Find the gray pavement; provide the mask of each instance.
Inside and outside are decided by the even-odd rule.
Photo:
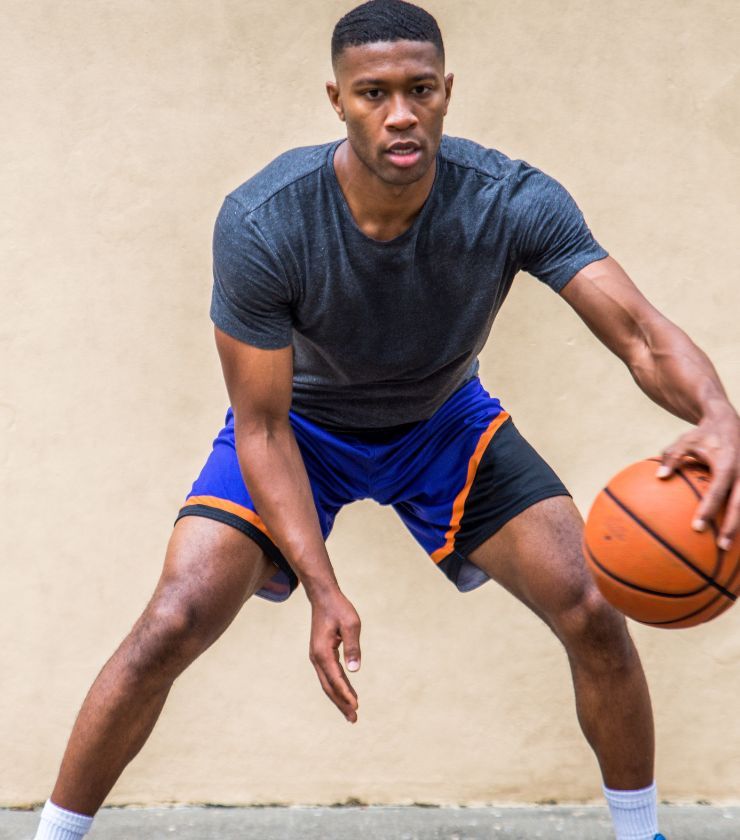
[[[415,807],[257,808],[183,807],[148,809],[124,808],[102,810],[89,837],[93,840],[141,840],[145,838],[153,840],[262,840],[417,840],[584,840],[612,840],[606,809],[601,807],[536,806],[530,807],[446,808]],[[661,806],[661,827],[669,840],[740,840],[740,807],[696,806]],[[33,836],[39,812],[0,810],[0,840],[30,840]]]

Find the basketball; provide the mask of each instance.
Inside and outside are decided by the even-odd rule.
[[[687,460],[670,478],[660,479],[655,476],[661,459],[653,458],[635,463],[618,473],[598,495],[588,515],[584,535],[584,554],[603,596],[624,614],[641,623],[664,628],[685,628],[712,620],[733,605],[740,590],[740,541],[736,540],[728,552],[720,551],[716,542],[721,516],[704,532],[696,532],[691,525],[698,505],[710,481],[709,469],[696,462]]]

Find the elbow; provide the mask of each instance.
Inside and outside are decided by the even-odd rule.
[[[655,360],[666,353],[671,344],[670,338],[671,332],[676,332],[677,328],[659,313],[653,309],[646,317],[639,318],[635,317],[631,318],[624,340],[622,349],[619,354],[628,367],[634,372],[653,364]]]
[[[235,411],[235,436],[237,443],[237,449],[241,446],[268,446],[291,431],[290,421],[288,415],[268,413],[239,412]]]

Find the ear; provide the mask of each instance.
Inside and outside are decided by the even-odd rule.
[[[345,121],[344,109],[342,103],[338,84],[334,81],[326,81],[326,91],[331,104],[341,121]]]
[[[451,97],[453,84],[454,80],[454,74],[450,73],[445,76],[444,82],[445,86],[445,106],[444,113],[446,116],[449,105]]]

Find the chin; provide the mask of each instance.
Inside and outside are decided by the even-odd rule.
[[[397,168],[388,164],[375,172],[385,183],[396,186],[406,186],[414,183],[422,179],[429,172],[430,164],[426,161],[420,161],[417,165],[407,169],[403,169]]]

